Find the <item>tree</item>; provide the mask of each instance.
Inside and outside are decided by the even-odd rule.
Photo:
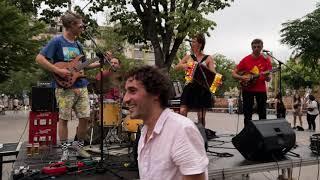
[[[12,76],[6,81],[0,84],[0,93],[3,93],[11,95],[21,95],[23,91],[25,91],[30,94],[32,86],[36,86],[37,81],[47,81],[50,79],[46,78],[49,74],[44,71],[40,68],[32,68],[32,70],[30,71],[23,71],[9,72]]]
[[[313,87],[313,85],[315,85],[319,84],[319,80],[320,80],[319,76],[314,76],[313,71],[311,67],[303,66],[302,64],[298,63],[299,61],[294,59],[290,59],[287,63],[287,66],[283,66],[285,67],[284,68],[282,72],[282,78],[284,86],[287,87],[294,89],[298,89],[302,87]],[[287,68],[288,65],[291,68]],[[296,71],[294,71],[290,70],[292,69]]]
[[[229,59],[228,59],[223,55],[219,54],[215,54],[214,56],[213,54],[213,58],[216,62],[216,71],[221,74],[223,75],[223,83],[221,87],[219,87],[216,93],[216,96],[223,96],[225,92],[226,92],[233,88],[238,86],[239,83],[232,77],[232,72],[236,65],[235,62]]]
[[[195,0],[191,1],[187,0],[170,0],[172,1],[162,0],[143,1],[139,0],[111,0],[100,3],[98,9],[107,6],[112,9],[111,12],[111,22],[120,22],[121,26],[119,32],[126,35],[130,43],[150,41],[153,47],[155,55],[155,64],[159,67],[169,69],[175,57],[179,47],[183,40],[187,35],[191,36],[199,32],[206,33],[210,27],[212,29],[215,24],[214,22],[209,20],[204,17],[205,14],[212,13],[229,5],[228,1],[234,1],[232,0]]]
[[[131,59],[127,59],[123,53],[123,49],[125,45],[125,37],[116,32],[114,27],[110,26],[103,26],[105,27],[101,27],[96,31],[98,32],[97,39],[99,39],[99,50],[103,51],[103,52],[107,51],[111,51],[112,52],[112,56],[118,58],[121,62],[121,68],[118,72],[123,75],[124,74],[130,70],[128,69],[134,68],[140,65],[144,62],[140,61],[138,61]],[[86,70],[86,75],[89,79],[93,85],[95,82],[95,76],[99,73],[99,69],[91,69],[87,71]],[[109,68],[109,64],[105,62],[104,68]],[[98,51],[97,49],[96,52]]]
[[[281,24],[285,27],[281,31],[281,43],[289,45],[290,47],[294,49],[294,53],[293,51],[294,58],[299,58],[302,65],[311,68],[315,76],[319,77],[320,73],[319,63],[320,55],[320,50],[319,52],[320,46],[320,5],[318,5],[316,10],[299,19],[294,20]]]
[[[111,9],[110,16],[111,16],[110,21],[113,22],[120,23],[121,27],[117,30],[128,39],[129,43],[144,42],[150,41],[153,47],[155,55],[155,62],[158,67],[169,69],[174,59],[180,45],[186,36],[191,36],[199,32],[202,33],[206,33],[210,27],[212,30],[215,25],[213,21],[206,19],[204,16],[231,5],[228,3],[234,0],[195,0],[191,1],[187,0],[170,0],[172,1],[162,0],[143,1],[139,0],[107,0],[103,1],[99,0],[92,0],[86,5],[90,4],[87,15],[85,15],[87,22],[91,22],[93,26],[96,25],[95,21],[90,19],[94,13],[104,11],[104,7]],[[49,5],[50,9],[43,10],[41,19],[51,23],[53,17],[61,16],[61,10],[55,8],[58,7],[66,7],[71,0],[35,0],[32,7],[29,2],[29,9],[34,10],[34,7],[39,9],[39,2],[44,2],[44,4]],[[83,13],[78,5],[75,9],[79,14]],[[21,3],[25,1],[22,0],[13,0]]]
[[[27,70],[32,67],[30,64],[34,63],[34,58],[35,52],[39,51],[40,44],[39,40],[33,38],[42,31],[44,26],[40,23],[31,19],[26,15],[21,13],[17,8],[13,6],[8,4],[6,0],[0,0],[0,82],[4,81],[10,77],[10,74],[7,72],[12,72],[17,71],[21,69]]]
[[[176,54],[176,56],[173,61],[173,63],[171,67],[169,72],[169,76],[172,81],[178,81],[182,83],[185,83],[185,72],[182,70],[177,70],[174,68],[180,61],[190,49],[188,49],[188,46],[184,43],[182,43],[179,48],[179,49]]]

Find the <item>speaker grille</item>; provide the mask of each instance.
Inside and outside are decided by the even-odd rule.
[[[273,161],[276,159],[282,159],[287,152],[295,145],[296,139],[295,133],[290,126],[290,124],[284,119],[272,119],[268,120],[262,120],[252,121],[247,124],[244,128],[236,137],[232,138],[232,142],[236,149],[242,154],[245,159],[255,161]]]

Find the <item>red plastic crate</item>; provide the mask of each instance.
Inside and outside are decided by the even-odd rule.
[[[57,131],[58,113],[56,112],[38,112],[30,111],[29,116],[29,143],[33,144],[34,143],[38,143],[41,145],[49,145],[56,144],[57,142]]]

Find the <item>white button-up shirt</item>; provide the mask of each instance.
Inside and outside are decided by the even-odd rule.
[[[207,180],[208,178],[208,174],[207,170],[208,166],[208,160],[204,146],[204,141],[199,131],[195,125],[190,119],[173,112],[169,109],[165,109],[160,116],[149,139],[145,142],[148,127],[146,125],[142,128],[138,148],[138,162],[140,179],[145,180],[178,180],[182,179],[182,175],[193,175],[205,172]]]

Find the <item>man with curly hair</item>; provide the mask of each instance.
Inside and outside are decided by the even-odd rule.
[[[208,160],[204,146],[204,141],[199,131],[193,122],[188,118],[174,112],[168,108],[168,100],[170,95],[171,85],[167,76],[160,72],[157,68],[150,66],[145,66],[134,69],[128,73],[125,88],[126,92],[123,100],[129,108],[131,119],[142,119],[144,123],[139,141],[138,150],[138,162],[140,179],[146,179],[150,180],[155,179],[195,179],[199,180],[204,179],[208,179],[207,168],[208,164]]]

